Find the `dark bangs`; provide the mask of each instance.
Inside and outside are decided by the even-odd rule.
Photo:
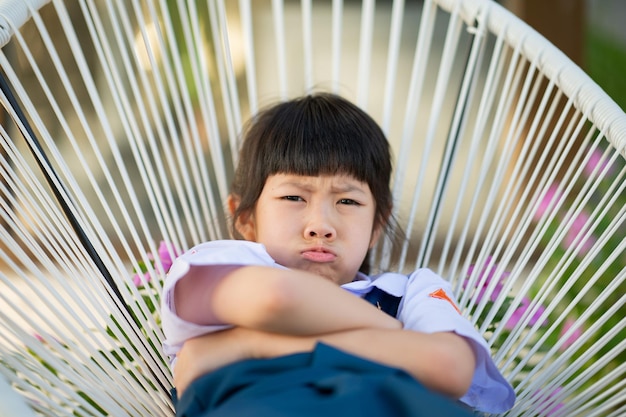
[[[238,198],[238,205],[233,217],[233,225],[241,214],[253,209],[269,175],[281,173],[309,176],[346,174],[368,184],[376,203],[376,222],[381,225],[386,223],[393,203],[389,186],[391,171],[391,160],[388,142],[381,129],[372,118],[352,103],[338,96],[330,94],[315,94],[275,105],[261,112],[247,125],[233,184],[233,194]]]
[[[372,186],[375,178],[387,174],[391,171],[388,145],[384,135],[377,124],[367,115],[350,103],[334,96],[315,95],[305,97],[291,105],[278,105],[267,124],[258,150],[264,178],[276,173],[291,173],[299,175],[314,176],[328,174],[348,174]],[[389,177],[380,179],[385,185],[389,184]]]

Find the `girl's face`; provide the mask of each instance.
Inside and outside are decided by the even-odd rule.
[[[361,182],[348,175],[305,176],[290,174],[276,174],[268,177],[252,214],[248,216],[242,215],[237,223],[237,229],[245,239],[263,244],[272,258],[281,265],[294,269],[305,270],[322,276],[340,285],[350,282],[354,279],[369,249],[374,245],[380,234],[380,228],[373,229],[375,213],[375,201],[367,183]]]

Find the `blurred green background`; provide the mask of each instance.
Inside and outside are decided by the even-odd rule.
[[[558,47],[575,62],[611,96],[623,110],[626,110],[626,0],[498,0],[502,5],[524,20]]]
[[[626,0],[586,0],[587,14],[587,23],[585,31],[585,41],[583,46],[584,56],[583,67],[590,76],[626,111]]]

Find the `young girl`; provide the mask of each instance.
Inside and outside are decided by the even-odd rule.
[[[219,407],[241,413],[243,403],[256,415],[306,415],[304,408],[313,415],[322,415],[329,392],[333,393],[332,411],[344,406],[350,415],[417,415],[416,407],[426,411],[429,406],[456,407],[442,397],[456,399],[475,410],[498,413],[513,407],[514,391],[495,367],[485,341],[460,313],[452,298],[449,283],[426,268],[407,275],[391,273],[368,277],[367,253],[389,227],[392,202],[390,187],[391,160],[388,142],[376,122],[350,102],[331,94],[318,94],[278,104],[257,115],[247,128],[228,206],[232,217],[232,232],[238,240],[208,242],[195,247],[176,260],[166,279],[162,310],[166,354],[171,355],[178,398],[177,413],[188,415],[219,415]],[[389,412],[391,403],[406,408]],[[263,407],[273,408],[271,413],[262,414]],[[246,390],[260,395],[246,398]],[[201,414],[210,408],[217,414]]]

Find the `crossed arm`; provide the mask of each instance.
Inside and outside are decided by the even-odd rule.
[[[403,329],[400,322],[327,280],[306,272],[254,266],[236,267],[212,267],[211,274],[222,274],[222,279],[206,280],[201,277],[209,271],[203,267],[195,267],[176,285],[175,300],[178,314],[184,319],[201,324],[230,323],[234,325],[233,329],[209,334],[187,341],[178,355],[174,377],[179,396],[194,378],[227,364],[250,358],[270,358],[298,352],[311,351],[317,342],[322,342],[367,359],[403,369],[430,388],[456,398],[461,396],[469,389],[475,366],[475,357],[468,341],[453,333],[439,333],[429,334]]]

